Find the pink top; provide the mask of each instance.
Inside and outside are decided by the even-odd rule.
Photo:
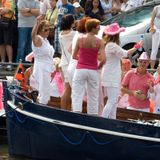
[[[80,48],[79,52],[79,56],[78,60],[77,69],[88,69],[97,70],[98,68],[97,62],[98,50],[97,48]]]
[[[81,42],[82,47],[80,47],[79,51],[79,55],[77,67],[75,68],[80,69],[86,69],[97,70],[98,68],[97,60],[99,47],[99,41],[100,40],[96,39],[96,47],[92,48],[87,48],[83,47],[84,45],[83,46],[84,41],[83,36],[82,34]]]
[[[127,87],[129,88],[127,89],[136,90],[141,90],[143,94],[148,94],[149,85],[148,84],[148,80],[154,79],[153,78],[151,74],[147,72],[146,74],[142,76],[137,73],[137,69],[132,69],[134,70],[129,71],[125,76],[122,82],[122,86],[123,85]],[[128,102],[129,100],[129,106],[139,109],[149,108],[150,104],[149,99],[141,100],[133,96],[129,95]]]

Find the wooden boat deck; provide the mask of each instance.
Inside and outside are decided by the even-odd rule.
[[[146,121],[153,120],[160,120],[160,115],[146,112],[139,111],[126,109],[122,108],[117,108],[117,119],[122,120],[142,120]],[[54,106],[55,108],[55,106],[59,108],[61,108],[60,102],[60,98],[52,97],[51,98],[51,99],[48,105],[50,106]],[[83,113],[86,113],[86,103],[83,107]]]

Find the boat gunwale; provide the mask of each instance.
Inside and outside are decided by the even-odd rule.
[[[7,101],[7,104],[13,109],[22,114],[42,121],[42,120],[47,122],[50,123],[58,125],[65,126],[77,129],[88,131],[95,132],[103,134],[107,134],[116,136],[120,136],[120,137],[136,139],[140,140],[156,142],[160,142],[160,138],[150,137],[145,136],[137,135],[126,133],[122,133],[114,131],[103,129],[96,128],[94,127],[86,126],[78,124],[70,123],[71,122],[66,122],[59,120],[57,120],[49,118],[39,115],[37,115],[33,113],[31,113],[27,111],[25,111],[19,108],[11,101]]]

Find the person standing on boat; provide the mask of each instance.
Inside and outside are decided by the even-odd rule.
[[[72,90],[72,110],[75,112],[82,112],[82,103],[86,85],[87,85],[87,113],[90,114],[98,115],[98,97],[99,87],[98,68],[97,59],[98,59],[103,63],[105,62],[104,49],[104,44],[101,39],[100,39],[95,36],[98,32],[100,28],[100,21],[96,19],[90,19],[86,21],[85,26],[87,33],[86,35],[81,34],[77,41],[75,49],[73,53],[73,59],[78,59],[78,63],[75,72],[73,79]]]
[[[149,96],[153,91],[151,85],[153,78],[153,77],[147,70],[150,60],[146,52],[143,52],[139,58],[138,61],[138,66],[137,68],[130,71],[126,74],[122,82],[122,86],[121,90],[123,93],[127,93],[129,96],[129,100],[128,98],[129,103],[129,107],[126,108],[129,109],[144,111],[149,112],[150,105]]]
[[[160,65],[159,63],[157,70],[154,74],[155,75],[153,75],[155,80],[154,81],[154,92],[151,97],[151,100],[150,98],[152,105],[153,103],[153,112],[156,113],[160,114]]]
[[[105,48],[105,52],[107,60],[102,70],[102,79],[101,81],[104,88],[104,94],[108,96],[108,99],[106,104],[103,110],[102,116],[108,118],[116,119],[116,114],[117,108],[118,98],[120,94],[121,74],[121,58],[127,57],[132,55],[135,51],[143,45],[143,43],[142,41],[137,44],[132,48],[128,50],[126,50],[122,49],[119,45],[120,44],[119,35],[122,32],[126,30],[122,27],[122,28],[117,24],[119,23],[113,23],[113,24],[106,26],[104,30],[104,34],[103,38],[106,44]]]
[[[39,102],[43,104],[47,104],[50,99],[51,92],[50,85],[51,81],[55,74],[55,70],[53,58],[54,54],[54,50],[47,39],[47,38],[49,34],[50,27],[50,23],[46,20],[42,20],[37,19],[37,21],[33,28],[32,33],[32,48],[34,55],[34,63],[33,74],[38,84],[39,98]]]
[[[73,31],[72,27],[74,26],[74,18],[72,14],[67,14],[62,17],[61,26],[62,31],[60,32],[59,37],[59,41],[61,48],[62,53],[61,57],[61,61],[60,64],[64,78],[64,90],[63,94],[61,98],[61,106],[62,108],[70,110],[71,104],[71,87],[68,80],[67,69],[70,61],[71,55],[71,53],[69,53],[68,49],[71,44],[71,43],[76,32],[77,31]]]
[[[150,58],[151,60],[151,64],[150,64],[152,69],[154,69],[157,56],[158,51],[160,44],[160,5],[156,6],[155,6],[152,12],[151,20],[150,25],[150,33],[152,33],[152,50]]]

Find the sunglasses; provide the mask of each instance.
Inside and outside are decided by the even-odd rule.
[[[42,29],[42,32],[46,32],[50,31],[50,28],[46,28],[48,29]]]

